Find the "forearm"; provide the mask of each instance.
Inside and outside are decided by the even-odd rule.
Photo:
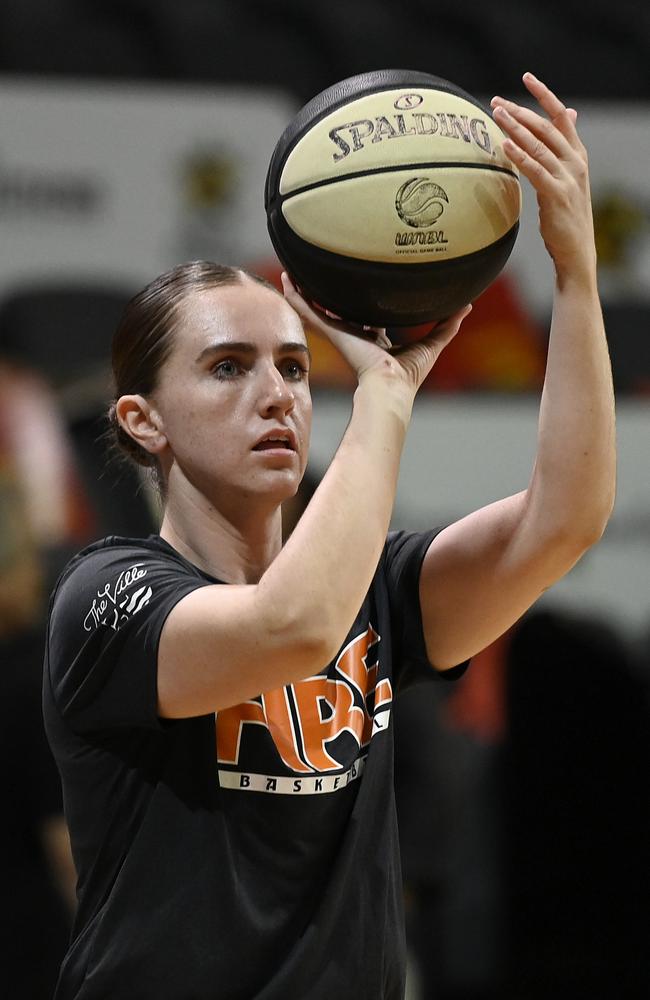
[[[616,459],[614,401],[610,364],[594,268],[588,263],[557,276],[546,372],[541,404],[536,462],[529,493],[536,520],[545,534],[559,532],[589,543],[601,536],[611,511],[615,493]]]
[[[288,541],[259,582],[256,597],[263,610],[263,620],[269,630],[280,620],[283,635],[301,637],[333,656],[349,631],[374,576],[391,518],[403,446],[415,396],[439,355],[457,332],[471,305],[438,324],[422,339],[389,352],[384,331],[374,330],[377,338],[354,335],[345,325],[314,311],[298,294],[287,276],[283,275],[284,295],[311,329],[329,338],[358,377],[351,420],[336,455],[303,516]]]
[[[304,636],[316,632],[316,642],[324,642],[333,655],[347,633],[370,585],[385,541],[393,507],[400,462],[412,401],[386,383],[375,378],[362,381],[355,394],[352,416],[341,445],[309,505],[285,546],[260,581],[258,598],[271,616],[277,616],[277,601],[283,601],[284,610],[280,617],[288,628]]]

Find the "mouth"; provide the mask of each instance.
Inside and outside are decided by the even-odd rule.
[[[272,451],[283,451],[291,453],[296,451],[296,443],[295,436],[291,430],[287,429],[286,430],[274,431],[266,435],[253,447],[253,451],[263,451],[267,452]]]

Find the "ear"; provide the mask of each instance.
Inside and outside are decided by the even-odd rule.
[[[162,419],[154,407],[144,396],[137,394],[120,396],[115,405],[115,415],[121,427],[134,441],[151,454],[160,454],[167,445],[167,438],[163,430]]]

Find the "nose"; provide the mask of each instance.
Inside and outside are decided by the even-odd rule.
[[[285,414],[291,412],[294,406],[295,398],[292,386],[285,379],[274,363],[264,369],[259,396],[259,405],[262,413],[269,414],[280,412]]]

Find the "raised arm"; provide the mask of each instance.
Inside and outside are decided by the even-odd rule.
[[[498,97],[493,98],[494,117],[508,137],[503,148],[537,192],[540,231],[555,268],[554,303],[545,379],[541,401],[536,459],[528,489],[478,511],[444,530],[433,542],[425,558],[421,580],[421,600],[429,657],[438,669],[450,666],[481,650],[511,626],[549,586],[561,578],[602,535],[613,506],[615,490],[615,421],[611,371],[596,281],[596,261],[586,152],[576,132],[576,112],[566,108],[544,84],[528,73],[523,81],[540,106],[540,113]]]
[[[368,590],[384,544],[393,506],[401,454],[415,394],[441,350],[459,328],[466,309],[438,328],[428,338],[395,354],[387,353],[382,335],[378,342],[351,335],[344,327],[312,311],[286,279],[285,296],[292,306],[309,320],[310,326],[332,340],[359,376],[351,419],[335,457],[289,541],[255,586],[205,586],[182,599],[171,612],[162,631],[158,660],[159,711],[162,716],[174,717],[209,713],[320,672],[340,648]]]

